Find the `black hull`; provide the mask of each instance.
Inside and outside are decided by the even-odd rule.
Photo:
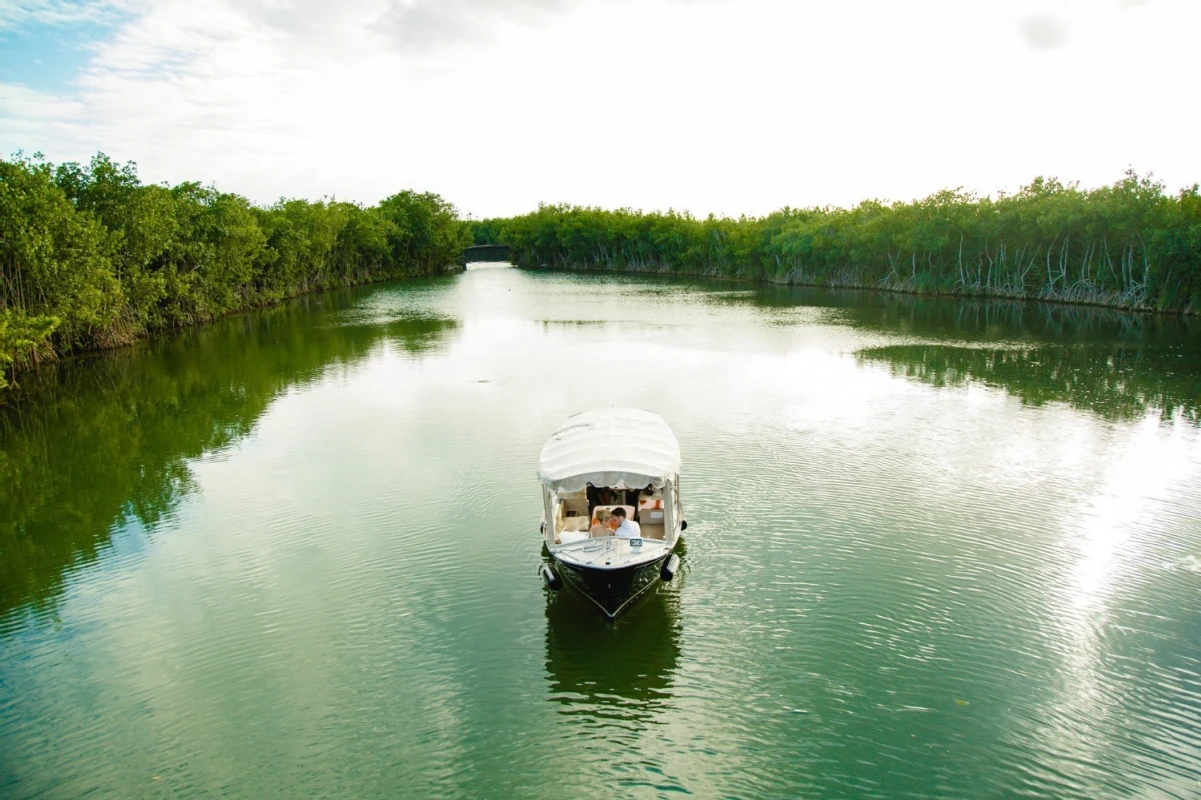
[[[556,568],[565,580],[596,604],[610,619],[615,618],[620,611],[659,580],[662,565],[670,555],[669,551],[654,561],[618,569],[600,569],[581,567],[568,564],[556,559]]]

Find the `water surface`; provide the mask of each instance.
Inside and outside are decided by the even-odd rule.
[[[320,295],[115,354],[66,364],[47,376],[40,399],[0,415],[0,796],[11,797],[517,796],[1198,797],[1201,789],[1201,337],[1195,323],[1068,307],[947,301],[627,277],[533,273],[491,268],[443,278]],[[539,582],[537,451],[565,415],[614,403],[658,410],[681,438],[688,522],[680,578],[658,588],[611,624],[568,591],[548,596]]]

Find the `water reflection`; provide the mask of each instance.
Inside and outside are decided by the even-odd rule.
[[[570,588],[550,595],[547,602],[546,665],[551,700],[561,705],[560,713],[576,716],[596,725],[626,727],[634,733],[666,707],[672,695],[672,684],[680,656],[679,592],[669,586],[657,586],[612,623],[600,615]]]
[[[272,401],[287,390],[323,376],[331,367],[351,367],[384,341],[411,355],[431,353],[456,325],[453,320],[428,316],[394,320],[383,326],[344,324],[344,314],[370,292],[385,299],[394,287],[335,292],[303,298],[268,311],[233,318],[153,344],[63,364],[35,375],[30,399],[0,412],[0,569],[0,636],[15,622],[15,612],[28,607],[37,617],[51,614],[69,572],[96,561],[121,523],[133,521],[150,530],[170,516],[193,487],[190,460],[225,449],[249,434]]]
[[[726,292],[723,300],[774,309],[807,308],[832,309],[832,318],[862,331],[875,331],[888,337],[884,343],[857,349],[859,363],[888,365],[894,374],[939,387],[961,387],[975,383],[1006,390],[1032,406],[1059,401],[1113,420],[1133,420],[1155,411],[1196,421],[1201,410],[1201,325],[1187,317],[1144,315],[1099,308],[1004,301],[957,300],[885,293],[770,287],[753,292]]]
[[[782,326],[810,323],[850,326],[860,337],[854,353],[861,364],[886,364],[896,376],[918,380],[939,388],[980,384],[1005,390],[1033,406],[1060,401],[1114,420],[1133,420],[1155,411],[1168,418],[1181,417],[1196,422],[1201,412],[1201,323],[1190,317],[1139,314],[1094,307],[1008,301],[938,298],[890,293],[798,287],[745,287],[710,283],[703,301],[714,306],[746,306],[769,310],[767,319]],[[877,343],[861,341],[864,335],[876,334]]]
[[[1188,343],[1195,349],[1201,336],[1201,323],[1194,318],[1171,315],[1149,315],[1091,306],[943,297],[926,297],[899,293],[825,289],[806,287],[765,287],[755,291],[728,295],[731,300],[739,299],[764,308],[784,308],[800,306],[835,309],[843,320],[858,327],[876,329],[890,333],[943,338],[982,338],[1067,343],[1071,342],[1176,345]]]
[[[719,299],[685,283],[482,269],[438,284],[406,284],[359,293],[343,308],[317,297],[299,319],[257,314],[166,344],[61,371],[63,386],[6,419],[0,494],[0,587],[11,610],[0,643],[0,795],[301,794],[452,796],[551,795],[566,773],[578,794],[660,796],[685,789],[702,797],[1193,796],[1201,769],[1201,693],[1198,683],[1201,425],[1109,422],[1066,405],[1028,410],[990,390],[935,390],[890,368],[1002,386],[1075,404],[1187,400],[1198,360],[1145,361],[1149,353],[1194,353],[1192,327],[1145,318],[1042,311],[1038,308],[815,292],[778,293],[725,283]],[[608,402],[660,408],[682,438],[690,522],[687,582],[660,587],[611,624],[570,591],[545,599],[538,585],[536,452],[557,419]],[[23,610],[39,602],[63,623],[53,627]],[[1042,350],[1054,351],[1063,363],[1024,356]]]
[[[936,387],[956,387],[976,383],[1005,390],[1036,407],[1049,402],[1062,402],[1114,420],[1134,420],[1155,409],[1168,417],[1180,416],[1197,422],[1201,411],[1201,375],[1178,350],[1147,347],[1066,346],[989,348],[933,344],[925,345],[896,345],[862,349],[856,354],[860,362],[887,364],[895,375],[918,380]]]

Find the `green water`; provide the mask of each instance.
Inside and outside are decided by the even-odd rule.
[[[317,296],[131,350],[65,365],[45,377],[41,397],[0,417],[0,797],[656,797],[1201,797],[1201,331],[1196,324],[1076,308],[975,303],[488,268],[433,280]],[[549,596],[539,583],[537,452],[565,415],[613,403],[656,409],[675,428],[684,454],[681,495],[689,518],[681,574],[610,623],[568,591]]]

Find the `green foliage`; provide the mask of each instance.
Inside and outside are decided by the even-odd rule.
[[[6,388],[8,383],[4,376],[4,371],[18,357],[34,354],[44,345],[60,321],[56,317],[42,316],[29,317],[6,309],[0,312],[0,389]]]
[[[490,221],[492,234],[502,243],[512,247],[519,265],[685,273],[714,276],[762,277],[763,221],[744,218],[738,220],[710,217],[701,221],[686,213],[669,212],[645,214],[627,209],[609,211],[593,208],[542,205],[532,214],[501,221]]]
[[[470,225],[459,220],[455,208],[436,194],[405,191],[383,200],[378,208],[380,214],[395,226],[389,231],[388,240],[394,261],[413,265],[419,274],[428,274],[456,261],[464,248],[472,245]]]
[[[506,220],[497,218],[482,220],[473,220],[468,223],[471,236],[471,245],[477,245],[500,244],[501,229]]]
[[[19,157],[11,162],[0,161],[0,313],[5,313],[9,330],[36,334],[42,317],[56,319],[53,334],[57,342],[69,347],[88,341],[116,321],[125,300],[107,253],[108,233],[92,214],[79,214],[54,182],[49,165]],[[2,358],[6,364],[35,360],[42,337],[15,333],[6,335]]]
[[[1188,307],[1195,313],[1201,313],[1201,196],[1198,185],[1182,191],[1173,202],[1165,203],[1163,222],[1152,234],[1151,248],[1155,254],[1156,298],[1160,307]]]
[[[167,187],[140,183],[134,163],[120,165],[100,153],[85,166],[73,162],[55,166],[19,155],[8,161],[0,160],[0,389],[14,371],[56,354],[117,346],[149,334],[206,321],[315,290],[434,273],[452,265],[471,238],[470,227],[458,219],[455,208],[437,195],[401,192],[372,209],[349,203],[282,200],[267,209],[253,206],[244,198],[193,182]]]
[[[251,289],[256,273],[256,255],[263,250],[267,240],[259,226],[250,204],[243,198],[187,182],[171,190],[179,230],[158,261],[158,271],[164,278],[167,294],[154,311],[153,327],[177,327],[204,321],[235,311],[256,305]],[[296,286],[296,293],[305,291],[307,286]]]
[[[762,218],[697,218],[673,212],[655,213],[544,205],[534,213],[505,220],[492,219],[471,223],[475,243],[508,243],[519,265],[561,268],[652,271],[711,276],[758,278],[784,283],[888,289],[926,293],[1034,298],[1167,310],[1201,311],[1201,201],[1196,186],[1174,198],[1165,194],[1162,185],[1130,172],[1114,185],[1088,190],[1039,177],[1016,194],[984,199],[960,190],[942,191],[915,202],[886,204],[868,200],[852,208],[784,209]]]

